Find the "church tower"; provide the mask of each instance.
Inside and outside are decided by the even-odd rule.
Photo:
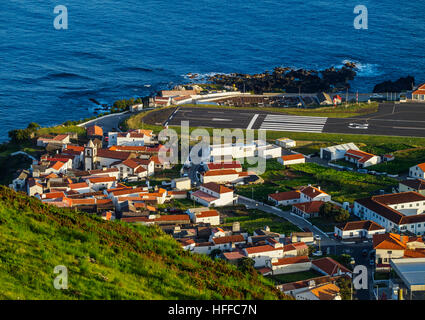
[[[97,148],[94,144],[92,140],[91,139],[85,147],[84,152],[84,171],[96,169],[94,167],[94,165],[97,153]]]

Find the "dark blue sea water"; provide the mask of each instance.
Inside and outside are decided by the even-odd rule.
[[[376,82],[413,74],[420,81],[424,81],[425,55],[425,2],[401,0],[355,0],[264,0],[260,1],[244,0],[222,1],[216,0],[179,1],[153,0],[66,0],[2,0],[0,6],[0,140],[6,139],[8,130],[25,127],[32,120],[45,126],[93,115],[94,106],[88,98],[94,98],[103,103],[110,103],[119,98],[143,96],[162,88],[187,81],[183,76],[190,72],[203,74],[240,72],[253,73],[269,70],[276,66],[290,66],[317,69],[341,64],[345,60],[357,61],[360,67],[359,77],[352,83],[354,89],[369,93]],[[54,15],[53,10],[56,5],[65,5],[69,9],[69,30],[55,30],[53,26]],[[360,4],[366,5],[369,12],[369,30],[354,30],[354,7]]]

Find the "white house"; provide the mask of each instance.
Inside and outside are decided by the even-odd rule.
[[[275,143],[279,146],[287,149],[296,147],[296,141],[293,140],[288,138],[279,138],[281,139],[276,139],[276,141]]]
[[[320,201],[327,202],[331,201],[331,196],[325,192],[320,189],[322,188],[318,187],[314,187],[309,185],[310,186],[300,188],[299,192],[300,192],[301,196],[300,197],[300,203],[316,201]]]
[[[287,206],[295,204],[300,202],[301,193],[298,191],[289,191],[287,192],[277,192],[273,194],[269,194],[268,196],[268,200],[274,202],[276,206],[277,205]]]
[[[292,155],[287,155],[281,156],[278,158],[278,162],[283,165],[288,166],[286,165],[300,164],[305,163],[305,159],[304,155],[300,154],[290,154]]]
[[[196,224],[202,223],[209,224],[212,226],[215,226],[220,225],[220,217],[219,212],[215,210],[211,210],[208,208],[192,208],[187,210],[187,212],[191,218],[192,222]]]
[[[344,223],[334,227],[335,233],[338,238],[343,239],[363,238],[372,239],[374,234],[382,234],[386,232],[385,228],[374,222],[369,220],[365,221],[352,221]]]
[[[382,195],[356,200],[354,203],[353,213],[362,220],[371,220],[385,228],[389,232],[399,232],[397,233],[408,231],[417,235],[425,235],[425,196],[415,192],[404,192],[402,193]]]
[[[353,163],[359,168],[364,168],[378,164],[381,162],[381,157],[363,151],[357,150],[351,150],[351,149],[346,152],[344,157],[346,161]]]
[[[176,190],[190,190],[191,188],[191,179],[188,177],[182,177],[184,178],[179,178],[173,179],[171,183],[171,187]]]
[[[204,172],[200,175],[200,179],[203,184],[212,182],[219,183],[232,183],[237,181],[240,177],[240,173],[235,170],[229,169],[226,169],[222,170],[212,170]]]
[[[425,179],[425,163],[421,163],[421,164],[416,165],[410,168],[409,171],[409,176],[413,178],[416,178]]]
[[[278,259],[274,258],[268,261],[267,260],[267,265],[272,271],[272,275],[284,274],[302,272],[309,271],[312,265],[310,260],[309,260],[308,256],[298,256],[294,257],[287,257]]]
[[[343,144],[329,147],[325,148],[321,148],[320,153],[320,158],[323,159],[330,161],[344,159],[345,155],[345,153],[349,150],[359,150],[359,148],[353,143],[346,143],[348,144]]]
[[[70,136],[67,134],[61,134],[54,137],[39,137],[37,140],[37,146],[45,147],[46,146],[51,143],[51,144],[62,145],[70,143]]]
[[[212,162],[230,161],[233,159],[247,158],[255,156],[256,146],[254,143],[248,144],[238,143],[233,144],[227,144],[211,145],[209,148],[209,160]]]
[[[95,191],[98,191],[107,189],[111,189],[111,188],[116,186],[116,178],[112,177],[99,177],[97,178],[90,178],[86,179],[86,181],[91,189]]]
[[[118,169],[119,171],[119,178],[121,179],[125,179],[129,177],[132,177],[143,178],[148,176],[148,170],[140,163],[135,159],[128,159],[126,160],[112,165],[112,167]],[[151,174],[154,169],[153,169],[151,165]]]
[[[425,84],[421,85],[420,85],[417,90],[415,90],[412,94],[412,100],[417,101],[424,102],[425,100]]]
[[[108,132],[108,147],[115,146],[115,145],[120,146],[143,146],[148,143],[152,142],[152,130],[146,130],[139,129],[126,132]]]
[[[255,142],[256,147],[255,156],[266,159],[279,158],[282,154],[282,149],[281,147],[276,145],[268,144],[263,141],[259,140]]]
[[[248,247],[243,249],[245,256],[254,260],[254,267],[266,267],[269,260],[275,258],[279,259],[284,257],[284,250],[283,245],[279,243],[274,246],[270,245],[264,245],[260,246]]]
[[[209,171],[228,170],[234,170],[239,173],[243,170],[240,162],[236,160],[232,161],[224,162],[209,162],[205,164],[204,163],[204,167],[205,171]]]
[[[207,207],[215,206],[216,207],[232,205],[235,203],[236,199],[234,195],[234,191],[233,190],[222,185],[217,184],[210,182],[212,183],[207,183],[201,186],[199,190],[191,194],[191,199]]]
[[[232,236],[227,236],[215,238],[211,239],[214,245],[214,249],[217,249],[223,251],[233,251],[237,245],[242,245],[246,243],[246,241],[243,235],[230,235]]]
[[[43,187],[41,183],[33,178],[28,178],[27,185],[27,193],[29,196],[33,196],[37,194],[42,194],[43,192]]]

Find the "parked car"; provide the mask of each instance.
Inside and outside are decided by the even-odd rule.
[[[314,238],[316,241],[321,241],[321,237],[319,235],[315,235]]]
[[[322,256],[323,255],[322,251],[317,251],[315,252],[311,255],[318,257]]]

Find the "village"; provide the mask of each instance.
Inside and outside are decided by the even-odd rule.
[[[146,225],[156,225],[179,242],[184,250],[221,259],[236,265],[251,264],[258,272],[274,281],[278,289],[298,300],[338,300],[365,297],[372,299],[422,299],[424,283],[418,279],[425,266],[425,245],[422,238],[425,232],[425,163],[417,163],[404,175],[368,171],[369,167],[394,161],[396,157],[390,153],[374,154],[363,151],[354,143],[346,143],[324,147],[314,156],[296,151],[297,140],[281,137],[272,141],[255,141],[244,144],[210,145],[208,159],[200,164],[192,163],[190,157],[183,165],[160,161],[159,153],[163,145],[153,130],[141,129],[105,131],[100,125],[85,126],[86,139],[81,139],[71,132],[63,134],[39,136],[34,143],[45,151],[39,159],[33,158],[30,168],[19,171],[10,186],[14,190],[24,192],[48,205],[84,212],[98,216],[107,221]],[[296,165],[310,164],[338,172],[354,172],[367,176],[381,175],[398,182],[390,192],[382,190],[351,202],[333,198],[319,181],[294,186],[289,190],[268,192],[259,200],[257,189],[274,190],[260,173],[248,171],[243,159],[261,157],[268,165],[267,170],[286,170]],[[353,270],[356,265],[365,265],[368,269],[367,290],[357,290],[353,286]],[[163,97],[155,98],[154,103],[163,106],[193,98],[186,91],[173,98],[163,92]],[[324,230],[318,220],[332,218],[333,224]],[[250,223],[249,218],[256,215],[269,222]],[[340,103],[324,95],[322,99],[330,104]],[[418,272],[412,274],[412,268]]]

